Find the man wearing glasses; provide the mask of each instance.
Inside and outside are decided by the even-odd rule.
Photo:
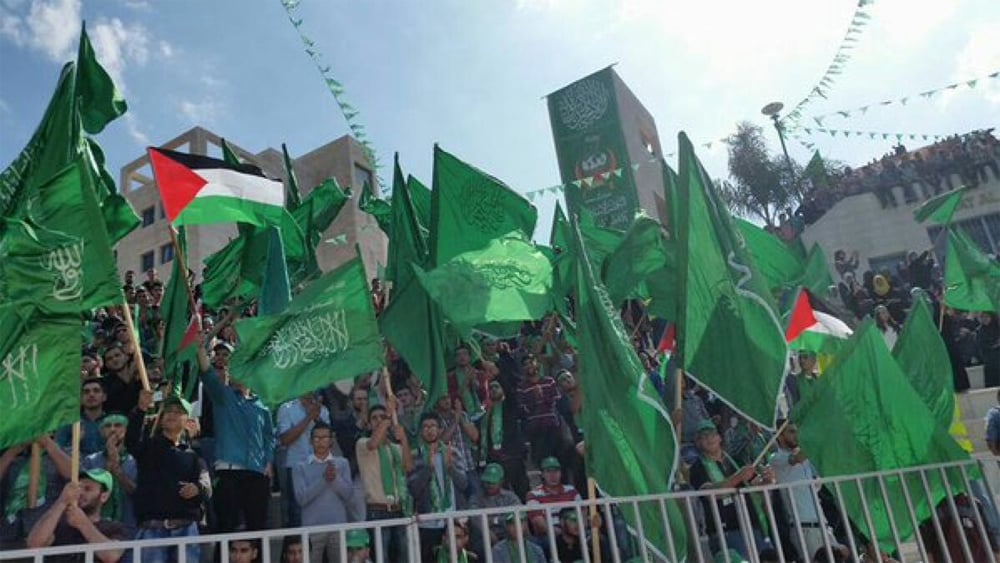
[[[344,457],[334,456],[332,452],[333,434],[330,426],[322,422],[316,422],[310,433],[312,452],[305,461],[299,462],[293,469],[292,481],[296,500],[301,508],[302,526],[311,526],[348,523],[348,508],[352,494],[352,486],[349,462]],[[339,533],[321,533],[312,535],[310,542],[310,561],[322,561],[325,555],[328,561],[339,561]]]

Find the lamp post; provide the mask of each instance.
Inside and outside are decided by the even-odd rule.
[[[798,184],[793,165],[787,150],[784,134],[783,126],[780,120],[780,112],[783,108],[782,102],[771,102],[761,109],[762,114],[770,117],[778,134],[781,146],[787,165],[790,177],[796,185]]]

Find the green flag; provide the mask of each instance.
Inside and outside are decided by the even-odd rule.
[[[636,218],[616,249],[605,258],[603,268],[603,279],[613,303],[620,304],[627,299],[634,298],[636,289],[654,273],[663,273],[674,270],[676,266],[675,248],[665,237],[664,231],[658,222],[644,215],[640,215]]]
[[[28,195],[58,172],[73,162],[76,157],[81,140],[80,123],[77,117],[74,91],[75,67],[71,62],[63,67],[59,82],[40,124],[24,149],[0,175],[0,217],[23,216]]]
[[[567,299],[575,290],[576,281],[575,262],[575,253],[572,246],[572,233],[570,225],[558,201],[554,213],[550,241],[550,245],[555,256],[552,260],[553,272],[553,307],[564,315],[568,317]]]
[[[92,138],[88,137],[82,147],[84,158],[91,168],[91,174],[95,181],[95,189],[111,244],[115,244],[139,226],[141,222],[131,205],[118,191],[115,183],[105,165],[106,161],[103,151],[98,143]]]
[[[412,204],[416,214],[418,222],[425,231],[429,229],[430,225],[431,211],[431,190],[425,185],[412,175],[409,175],[406,181]]]
[[[324,387],[333,382],[354,377],[383,366],[383,349],[376,323],[362,262],[356,257],[320,278],[294,298],[283,313],[240,320],[235,326],[241,342],[231,361],[231,372],[236,379],[251,388],[268,404],[274,405]]]
[[[492,240],[511,235],[520,236],[529,241],[533,234],[537,218],[537,210],[522,196],[498,180],[473,167],[435,146],[431,218],[431,240],[430,249],[433,265],[440,265],[462,253],[483,248]]]
[[[242,161],[228,143],[225,138],[221,138],[220,142],[223,160],[226,164],[238,165],[242,164]]]
[[[388,306],[379,317],[379,327],[384,337],[406,362],[412,372],[422,383],[428,394],[428,405],[433,405],[435,400],[447,393],[447,351],[456,341],[449,339],[444,323],[444,318],[439,306],[431,299],[422,285],[415,280],[405,286],[395,290]]]
[[[97,60],[84,23],[81,30],[77,61],[76,94],[79,98],[79,113],[84,130],[91,134],[100,133],[107,124],[126,112],[127,108],[126,101],[105,70]]]
[[[49,182],[39,187],[29,206],[30,215],[39,225],[80,239],[83,243],[82,253],[64,256],[66,260],[58,261],[52,264],[65,279],[77,278],[76,293],[71,296],[68,291],[52,298],[66,300],[82,299],[81,307],[86,310],[121,302],[123,298],[112,247],[94,190],[94,181],[88,166],[78,159],[50,178]]]
[[[283,160],[286,176],[286,183],[285,202],[286,208],[293,211],[301,205],[301,198],[297,180],[289,153],[285,144],[283,142],[282,147]]]
[[[518,237],[492,240],[486,247],[461,254],[427,273],[415,265],[417,276],[429,295],[440,307],[446,318],[464,333],[476,326],[487,323],[535,320],[543,318],[551,307],[552,264],[533,244]]]
[[[894,357],[912,386],[932,413],[939,426],[949,428],[952,422],[955,404],[952,369],[947,350],[925,298],[918,296],[910,310],[900,335],[892,351]]]
[[[362,188],[358,206],[360,210],[372,216],[376,221],[380,229],[391,238],[392,234],[391,229],[391,206],[390,202],[377,198],[373,192],[370,186],[366,183]]]
[[[391,201],[390,230],[393,234],[389,241],[388,250],[388,262],[386,268],[386,276],[394,288],[401,288],[409,284],[414,274],[410,263],[425,267],[428,257],[427,241],[419,223],[418,215],[411,199],[410,184],[405,181],[399,164],[397,152],[394,164],[393,196]]]
[[[258,315],[276,315],[284,311],[291,299],[291,291],[289,281],[289,277],[282,240],[282,232],[278,229],[270,227],[267,234],[268,242],[267,260],[262,279],[262,288],[258,303]]]
[[[787,347],[782,326],[765,279],[755,271],[751,254],[707,174],[696,157],[692,146],[686,135],[681,132],[679,139],[680,162],[678,252],[679,293],[681,300],[678,322],[678,348],[685,369],[737,411],[764,427],[772,428],[786,368]]]
[[[78,420],[80,416],[80,383],[79,372],[81,361],[79,303],[76,311],[59,313],[41,309],[45,305],[23,302],[0,305],[0,409],[4,413],[0,420],[0,449],[33,440],[60,427]]]
[[[913,211],[914,218],[918,223],[922,223],[928,220],[940,224],[946,224],[950,223],[953,215],[962,201],[963,197],[969,188],[964,186],[959,188],[952,190],[929,199]]]
[[[582,429],[586,439],[586,465],[588,472],[606,494],[616,497],[662,494],[671,492],[671,477],[677,464],[677,444],[671,420],[631,345],[618,311],[592,267],[581,234],[577,231],[574,248],[581,258],[577,263],[577,335],[580,351],[578,376],[582,387],[587,389],[580,417]],[[659,552],[665,560],[682,561],[686,558],[687,536],[683,519],[677,505],[669,501],[662,505],[654,502],[639,503],[638,517],[632,509],[623,512],[632,529],[643,529],[647,546]],[[669,527],[670,535],[663,533]]]
[[[780,238],[749,222],[742,219],[734,218],[736,224],[749,249],[758,272],[765,278],[768,288],[774,291],[779,291],[791,285],[802,276],[804,269],[803,259]]]
[[[0,303],[20,302],[45,303],[48,309],[60,312],[80,313],[79,299],[82,294],[83,284],[78,268],[69,268],[70,264],[82,263],[83,242],[78,238],[11,218],[5,222],[5,230],[0,240]]]
[[[803,176],[811,181],[815,188],[820,188],[828,185],[828,178],[825,164],[818,150],[816,150],[803,172]]]
[[[181,255],[174,257],[171,268],[171,274],[165,289],[161,307],[164,321],[164,334],[161,344],[160,355],[164,362],[164,379],[173,383],[174,388],[180,390],[186,396],[191,396],[195,387],[184,389],[182,384],[185,374],[185,362],[188,362],[188,371],[195,364],[197,347],[201,342],[185,342],[185,336],[197,329],[197,325],[191,325],[191,308],[187,286],[188,281],[187,272],[182,270],[180,257],[186,255],[186,228],[181,226],[177,237]]]
[[[309,214],[299,216],[299,207],[293,213],[305,232],[313,234],[318,242],[320,235],[330,226],[346,203],[351,199],[351,190],[342,190],[334,178],[329,178],[311,191],[302,201],[302,206],[309,205]],[[308,216],[308,229],[304,220]]]
[[[981,251],[976,244],[961,228],[951,227],[948,232],[948,251],[946,259],[944,280],[945,284],[944,300],[947,305],[960,310],[982,312],[995,312],[1000,310],[1000,264],[992,260]]]
[[[815,294],[825,296],[829,294],[831,287],[835,285],[832,277],[830,273],[828,262],[825,253],[819,244],[814,243],[808,254],[804,263],[802,273],[800,277],[792,282],[792,286],[801,286],[805,287]]]
[[[939,425],[886,347],[881,335],[872,321],[868,320],[854,334],[828,371],[811,386],[791,412],[791,419],[799,425],[799,444],[823,478],[915,467],[921,465],[967,460],[968,456],[949,435],[947,427]],[[874,537],[884,551],[895,551],[890,520],[890,511],[901,541],[906,542],[914,532],[902,487],[906,486],[914,503],[918,522],[930,518],[931,511],[947,494],[938,472],[927,472],[933,502],[929,504],[918,473],[912,473],[904,479],[894,475],[882,477],[890,505],[885,504],[878,481],[872,478],[860,479],[868,510],[863,505],[856,485],[841,487],[844,508],[855,526],[869,539],[873,538],[865,516],[869,515],[875,528]],[[952,469],[949,473],[952,491],[964,490],[960,475]],[[837,438],[831,441],[831,430],[835,431]]]

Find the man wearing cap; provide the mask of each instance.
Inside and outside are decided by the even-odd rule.
[[[140,395],[138,407],[130,417],[126,438],[127,447],[138,462],[138,476],[136,490],[133,497],[138,525],[137,539],[156,539],[176,537],[197,536],[199,532],[198,524],[204,514],[203,506],[211,496],[211,483],[206,466],[183,437],[191,409],[190,404],[182,398],[173,395],[165,399],[158,416],[148,420],[144,414],[153,408],[153,393],[145,390]],[[175,547],[153,547],[142,549],[142,562],[159,563],[178,559]],[[197,561],[200,554],[199,545],[191,544],[185,548],[188,561]]]
[[[562,467],[557,457],[550,456],[542,460],[541,466],[542,474],[542,483],[529,492],[526,499],[526,504],[534,505],[580,501],[581,497],[576,489],[571,485],[563,483],[562,474]],[[548,511],[534,511],[529,514],[532,529],[535,537],[546,537],[549,519],[556,520],[558,516],[558,510],[550,510]]]
[[[96,379],[91,379],[82,382],[80,390],[81,433],[80,442],[80,452],[82,457],[100,451],[103,447],[100,425],[100,421],[104,414],[104,407],[106,395],[100,380]],[[71,449],[72,433],[72,425],[68,425],[59,429],[56,435],[56,442],[67,451]]]
[[[272,475],[273,441],[274,435],[270,410],[250,389],[236,380],[228,377],[225,371],[219,372],[216,367],[226,369],[233,348],[221,340],[215,347],[216,362],[214,368],[203,346],[198,346],[198,359],[203,389],[212,402],[216,444],[214,468],[217,482],[214,498],[217,531],[224,533],[237,531],[242,519],[246,530],[261,530],[267,527],[268,506],[270,501],[270,479]]]
[[[370,540],[368,531],[363,529],[353,529],[347,531],[345,540],[348,556],[348,563],[370,563]]]
[[[567,507],[561,510],[559,514],[560,530],[556,538],[556,548],[559,561],[569,562],[584,561],[583,548],[590,543],[584,530],[580,525],[579,521],[581,508]],[[601,533],[600,538],[601,561],[611,561],[612,557],[609,547],[608,539]],[[596,560],[592,545],[590,545],[590,561]]]
[[[719,489],[743,487],[755,483],[773,482],[773,475],[769,474],[758,477],[755,467],[751,466],[739,467],[736,463],[722,448],[722,440],[714,423],[710,421],[702,421],[697,427],[696,445],[699,451],[699,457],[690,468],[689,477],[691,486],[695,489]],[[744,557],[748,557],[750,542],[742,534],[736,502],[732,495],[718,496],[715,500],[727,547],[736,550]],[[705,518],[710,548],[713,553],[722,549],[720,535],[714,518]],[[771,547],[768,540],[760,532],[761,528],[756,510],[749,510],[757,550]],[[705,495],[701,500],[706,515],[713,514],[712,499]]]
[[[89,455],[81,460],[81,468],[85,470],[106,470],[114,478],[114,485],[111,496],[104,506],[102,514],[106,518],[124,523],[130,526],[136,525],[132,495],[135,491],[138,474],[138,468],[135,458],[127,452],[124,441],[128,425],[128,417],[119,413],[109,413],[102,418],[100,425],[104,446],[103,450]]]
[[[838,543],[821,518],[821,508],[817,501],[818,497],[811,483],[817,476],[813,466],[799,446],[797,425],[779,420],[776,425],[785,427],[777,439],[777,448],[769,460],[774,471],[777,483],[785,484],[801,482],[798,486],[781,489],[781,500],[788,516],[789,534],[800,555],[806,559],[825,547],[824,537],[826,537],[833,551],[846,559],[849,555],[849,549]],[[792,516],[797,514],[798,520],[797,524]]]
[[[413,468],[407,475],[407,484],[414,501],[415,511],[420,514],[442,513],[457,510],[457,492],[465,489],[467,484],[465,471],[455,462],[456,455],[453,445],[439,441],[441,430],[440,417],[435,413],[425,413],[421,420],[421,434],[416,449],[412,452]],[[444,520],[421,521],[419,528],[422,561],[428,561],[434,558],[434,547],[440,544],[446,525]]]
[[[496,463],[490,463],[484,468],[481,478],[484,488],[484,492],[482,496],[474,501],[473,508],[492,508],[522,505],[521,499],[512,491],[502,488],[504,477],[504,471],[501,465]],[[494,541],[505,538],[505,526],[499,514],[489,516],[490,528]]]
[[[353,488],[349,463],[344,457],[332,453],[333,435],[329,425],[318,421],[311,430],[312,454],[295,466],[292,478],[296,500],[301,509],[301,526],[317,526],[348,523],[348,506],[352,499]],[[339,560],[339,533],[314,533],[310,539],[311,561],[322,561],[325,553],[328,561]]]
[[[506,529],[506,538],[496,543],[492,549],[492,558],[495,563],[546,563],[545,555],[541,548],[533,542],[528,540],[525,515],[512,513],[505,517]],[[518,528],[520,528],[520,536],[522,541],[518,543]]]
[[[101,518],[101,508],[108,499],[114,486],[113,477],[105,470],[92,470],[80,473],[78,483],[67,483],[58,499],[37,522],[30,532],[26,541],[28,548],[35,549],[54,546],[104,543],[129,540],[132,536],[132,530],[123,524]],[[118,563],[125,554],[125,550],[109,550],[95,553],[96,559],[104,563]],[[84,561],[82,553],[51,558],[60,561]]]
[[[293,491],[292,474],[296,466],[307,460],[312,452],[311,431],[319,422],[329,426],[330,422],[329,410],[312,393],[308,393],[299,398],[286,402],[279,407],[277,415],[277,427],[279,444],[285,448],[284,456],[283,481],[281,485],[283,491]],[[281,495],[287,504],[285,526],[290,527],[301,526],[301,510],[294,494]],[[340,449],[335,441],[331,451],[340,456]]]

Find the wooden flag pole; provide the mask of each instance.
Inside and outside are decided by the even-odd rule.
[[[754,468],[761,462],[769,450],[776,442],[781,433],[786,429],[791,420],[790,418],[784,421],[784,422],[777,430],[754,461],[752,465]]]
[[[600,538],[600,528],[597,519],[599,515],[596,504],[593,503],[596,499],[596,480],[589,476],[587,485],[588,487],[588,496],[591,502],[589,511],[590,525],[592,529],[592,543],[593,557],[590,559],[596,563],[601,563]]]
[[[395,399],[395,395],[393,389],[392,390],[391,378],[387,367],[383,367],[381,374],[383,382],[384,390],[386,397],[386,401],[388,404],[390,396],[394,399],[392,402],[393,407],[390,411],[390,415],[393,426],[398,425],[398,413],[397,415],[398,404]]]
[[[41,445],[36,441],[31,444],[31,453],[29,469],[29,481],[27,495],[28,495],[27,504],[28,508],[35,508],[38,504],[38,494],[41,466]]]
[[[75,484],[79,483],[80,458],[81,421],[79,419],[72,424],[71,455],[71,466],[70,470],[71,482]]]
[[[188,269],[186,263],[184,255],[178,241],[176,232],[172,226],[168,226],[168,231],[170,235],[172,245],[174,249],[174,259],[178,261],[180,273],[184,278],[184,286],[188,297],[189,307],[192,314],[198,314],[198,310],[195,297],[187,278]]]
[[[142,356],[140,344],[135,329],[131,312],[131,307],[126,301],[124,305],[124,312],[125,322],[129,335],[130,341],[132,345],[133,358],[136,362],[138,373],[143,389],[147,391],[151,390],[151,387],[145,365]]]

